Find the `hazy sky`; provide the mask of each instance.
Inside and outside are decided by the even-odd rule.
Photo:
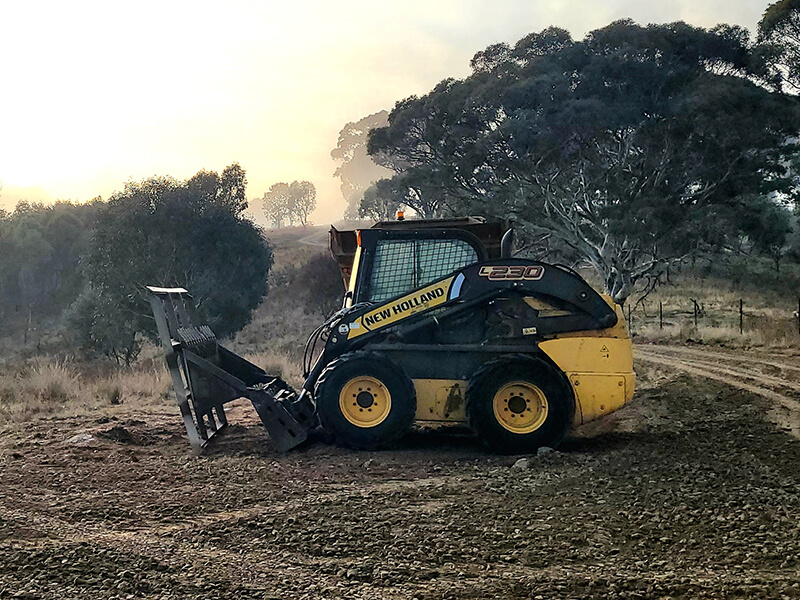
[[[236,160],[247,170],[249,198],[260,198],[273,182],[307,178],[317,186],[319,207],[313,218],[317,223],[338,219],[345,209],[329,154],[343,125],[386,107],[409,95],[425,93],[442,78],[467,76],[469,60],[476,51],[498,41],[514,42],[526,34],[554,24],[566,28],[577,38],[618,18],[629,17],[641,23],[682,20],[706,27],[725,21],[754,29],[769,0],[409,0],[390,2],[380,0],[208,1],[139,0],[135,2],[0,0],[0,64],[3,84],[0,99],[0,206],[11,207],[21,198],[38,200],[106,198],[126,182],[162,174],[184,179],[204,168],[219,171]]]

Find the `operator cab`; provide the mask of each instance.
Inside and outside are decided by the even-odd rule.
[[[364,302],[380,302],[411,292],[466,266],[482,261],[510,255],[511,230],[508,223],[486,222],[482,217],[467,217],[458,219],[404,220],[379,222],[368,229],[339,231],[333,226],[330,232],[331,251],[340,268],[347,292],[344,303],[345,307]]]

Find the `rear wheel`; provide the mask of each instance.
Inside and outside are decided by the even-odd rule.
[[[375,449],[387,446],[398,439],[410,429],[416,413],[416,399],[413,384],[399,365],[381,354],[373,352],[352,352],[332,361],[320,376],[315,389],[318,415],[323,428],[334,436],[338,444],[357,449]]]
[[[503,453],[531,453],[544,446],[555,447],[562,441],[570,426],[574,411],[574,402],[571,391],[560,372],[541,360],[519,355],[511,355],[488,362],[479,369],[469,381],[466,396],[466,410],[470,425],[483,443],[492,451]]]

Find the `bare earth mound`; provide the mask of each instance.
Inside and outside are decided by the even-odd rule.
[[[800,443],[783,429],[792,428],[791,402],[796,402],[800,363],[797,359],[699,354],[655,346],[643,349],[638,367],[644,385],[631,406],[551,453],[514,466],[519,457],[488,456],[465,432],[416,432],[393,451],[357,454],[327,445],[320,437],[289,455],[276,455],[247,406],[233,408],[234,425],[204,457],[191,456],[176,413],[131,413],[126,419],[55,419],[7,428],[0,440],[0,598],[461,598],[800,598]],[[775,427],[776,399],[735,384],[739,382],[787,398],[783,424]],[[778,364],[746,363],[757,376],[748,380],[729,374],[745,365],[745,358]]]

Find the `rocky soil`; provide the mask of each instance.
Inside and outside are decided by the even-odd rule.
[[[318,434],[310,443],[284,456],[276,453],[247,405],[236,406],[230,414],[233,426],[201,458],[191,454],[176,411],[169,410],[95,419],[60,418],[4,427],[0,441],[0,598],[96,599],[159,598],[293,599],[298,598],[456,598],[800,598],[800,442],[774,417],[774,398],[697,373],[657,359],[670,353],[651,348],[638,368],[642,385],[633,403],[612,417],[586,428],[554,452],[530,457],[489,456],[464,430],[417,431],[391,452],[355,453],[328,445]],[[800,359],[783,357],[767,376],[789,380],[800,373]],[[696,369],[702,360],[720,366],[722,358],[691,356],[684,365]],[[780,396],[796,400],[792,386],[782,386]]]

